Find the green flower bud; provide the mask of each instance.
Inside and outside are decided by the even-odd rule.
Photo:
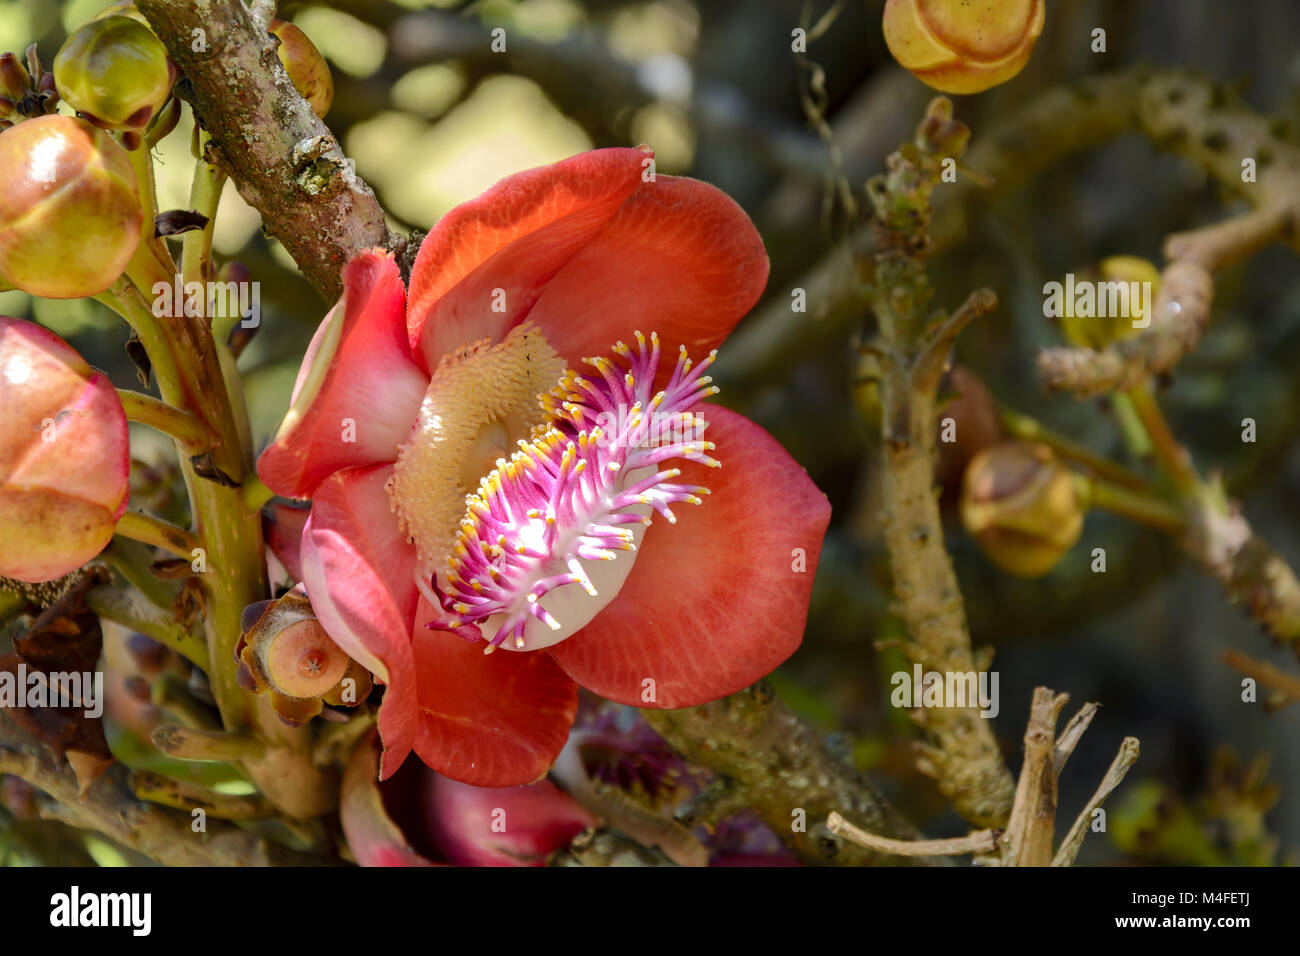
[[[54,60],[54,75],[60,96],[93,123],[107,129],[143,130],[166,103],[177,75],[162,44],[147,25],[129,16],[114,15],[90,21],[69,36]]]
[[[108,134],[77,118],[55,114],[24,121],[0,133],[0,171],[6,186],[0,193],[0,278],[31,294],[48,298],[79,298],[103,292],[122,273],[140,241],[143,219],[134,174],[127,154]]]
[[[278,55],[283,67],[298,91],[308,102],[318,117],[324,117],[332,104],[334,90],[331,72],[322,55],[303,31],[293,24],[274,18],[270,25],[270,33],[279,39]]]
[[[120,0],[110,4],[102,9],[94,16],[93,20],[99,20],[114,16],[126,16],[136,20],[144,25],[149,26],[147,19],[140,13],[133,0]]]
[[[1136,335],[1145,322],[1149,322],[1155,298],[1161,287],[1160,271],[1148,260],[1133,256],[1119,255],[1103,259],[1096,268],[1089,268],[1075,278],[1073,287],[1085,291],[1084,295],[1063,295],[1060,322],[1067,341],[1076,346],[1099,349]]]
[[[1079,539],[1087,504],[1074,474],[1064,467],[1046,445],[1023,442],[1004,442],[988,447],[972,460],[965,473],[960,510],[963,523],[993,562],[1010,574],[1031,579],[1048,573]]]

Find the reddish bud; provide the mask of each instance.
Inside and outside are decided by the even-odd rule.
[[[62,339],[34,323],[0,316],[0,452],[0,576],[31,582],[52,580],[77,569],[96,556],[109,541],[128,499],[129,449],[125,414],[113,386],[103,374],[94,370]]]
[[[328,66],[320,52],[300,28],[291,23],[274,18],[270,25],[270,33],[279,39],[278,56],[283,66],[297,90],[308,102],[318,117],[325,117],[332,103],[334,90],[332,76]]]

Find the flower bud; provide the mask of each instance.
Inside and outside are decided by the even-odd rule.
[[[116,392],[106,376],[90,368],[81,356],[60,338],[35,323],[0,316],[0,448],[0,576],[32,583],[60,578],[94,558],[108,542],[128,503],[129,451],[126,417]]]
[[[1091,268],[1077,274],[1072,282],[1063,283],[1060,320],[1063,332],[1070,343],[1082,347],[1100,349],[1118,341],[1132,337],[1148,322],[1161,284],[1160,272],[1150,261],[1134,256],[1121,255],[1104,258],[1095,269]]]
[[[530,785],[501,788],[481,788],[451,780],[430,770],[425,774],[423,802],[431,835],[449,863],[466,866],[544,866],[548,855],[567,846],[577,834],[598,824],[594,817],[548,779]]]
[[[0,191],[0,278],[31,294],[48,298],[80,298],[103,292],[122,273],[140,241],[143,217],[130,160],[120,146],[106,133],[77,118],[55,114],[24,121],[0,133],[0,170],[4,170],[5,188]]]
[[[991,560],[1007,572],[1030,579],[1048,573],[1080,537],[1086,504],[1075,475],[1060,463],[1046,445],[1023,442],[1004,442],[987,448],[972,460],[966,471],[960,508],[963,523]]]
[[[883,33],[890,52],[900,64],[932,88],[955,94],[974,94],[1013,78],[1024,66],[1044,25],[1045,0],[887,0],[883,17]]]
[[[95,14],[93,20],[99,20],[114,16],[126,16],[136,20],[144,25],[149,26],[147,19],[140,13],[133,0],[117,0],[117,2],[111,3]]]
[[[0,96],[15,104],[30,92],[30,75],[14,52],[7,52],[0,56]]]
[[[130,16],[112,15],[88,22],[68,37],[54,60],[54,76],[60,96],[95,125],[108,129],[143,130],[166,103],[177,75],[176,69],[168,58],[164,47],[148,26]]]
[[[324,117],[332,104],[334,90],[332,76],[328,66],[320,52],[302,30],[294,24],[274,18],[270,25],[270,33],[279,39],[278,56],[286,72],[297,90],[308,102],[318,117]]]
[[[273,710],[287,723],[299,726],[322,712],[322,702],[344,706],[355,706],[368,696],[372,687],[370,675],[338,647],[328,636],[316,618],[307,597],[292,591],[275,601],[266,601],[251,605],[244,612],[244,632],[236,648],[240,684],[255,692],[270,691]]]

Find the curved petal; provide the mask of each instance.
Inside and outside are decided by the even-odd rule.
[[[721,470],[685,463],[682,482],[706,484],[713,491],[700,506],[676,508],[677,525],[658,520],[648,529],[633,570],[619,595],[582,631],[548,651],[558,664],[582,686],[619,703],[664,708],[695,706],[739,690],[771,672],[796,650],[802,639],[813,580],[830,511],[829,502],[794,459],[764,429],[736,413],[712,404],[698,411],[708,420],[707,437],[716,443]],[[652,686],[654,700],[642,696]]]
[[[643,184],[599,235],[575,254],[548,284],[528,317],[541,328],[551,346],[572,363],[585,356],[607,353],[614,342],[628,339],[634,330],[656,331],[664,342],[666,355],[673,356],[681,343],[698,359],[718,345],[761,296],[770,267],[760,236],[744,211],[722,191],[702,181],[660,175],[655,182]]]
[[[588,151],[560,162],[507,177],[480,196],[449,211],[425,237],[412,268],[407,323],[411,350],[422,358],[426,372],[432,373],[442,355],[488,336],[496,342],[529,311],[549,279],[617,213],[622,202],[640,186],[643,163],[654,154],[647,150],[619,148]]]
[[[428,766],[450,779],[481,787],[500,787],[531,783],[545,774],[564,746],[577,709],[577,687],[544,652],[484,654],[482,643],[471,643],[449,632],[429,630],[425,625],[435,616],[429,603],[421,597],[414,636],[415,672],[419,698],[419,721],[413,749]]]
[[[544,866],[549,855],[566,847],[580,832],[597,826],[599,821],[551,781],[544,779],[525,787],[483,788],[459,783],[429,771],[423,781],[423,803],[431,836],[450,863],[463,866]]]
[[[301,550],[302,578],[315,613],[328,634],[342,649],[388,685],[379,713],[379,728],[384,743],[383,776],[390,777],[410,751],[416,722],[416,699],[410,638],[418,594],[415,582],[416,550],[403,533],[390,509],[385,484],[394,469],[389,464],[336,471],[317,487],[310,519],[304,529]]]
[[[411,358],[403,327],[405,292],[397,265],[389,254],[374,249],[352,259],[343,270],[344,294],[317,329],[300,368],[291,405],[272,444],[263,453],[258,462],[258,475],[274,492],[290,497],[309,497],[323,478],[342,468],[395,460],[398,446],[408,438],[429,380]]]
[[[342,781],[339,809],[340,822],[349,847],[358,863],[365,867],[414,867],[439,865],[428,860],[413,848],[386,810],[379,787],[377,742],[372,734],[358,744],[349,760]]]

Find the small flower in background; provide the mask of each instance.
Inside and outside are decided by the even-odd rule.
[[[555,761],[575,715],[578,683],[616,702],[653,707],[689,707],[736,691],[776,668],[799,644],[830,505],[795,461],[764,430],[724,407],[697,405],[712,389],[682,351],[708,354],[759,297],[767,277],[767,258],[753,225],[734,202],[706,183],[646,174],[654,157],[645,149],[607,149],[513,176],[445,216],[425,238],[412,270],[409,297],[392,257],[377,251],[358,256],[344,269],[344,296],[321,324],[303,362],[287,417],[259,463],[259,476],[276,493],[313,500],[301,547],[301,576],[323,626],[345,651],[387,684],[379,720],[387,778],[412,749],[432,768],[466,784],[502,786],[534,781]],[[694,440],[646,441],[654,412],[677,413]],[[701,499],[704,505],[677,515],[668,506]],[[507,652],[484,657],[479,637]],[[590,375],[572,372],[587,355]],[[653,510],[668,520],[645,528]],[[725,467],[710,467],[714,447]]]
[[[0,576],[27,582],[50,581],[72,572],[96,556],[109,541],[128,503],[129,459],[127,424],[120,400],[106,376],[92,369],[68,343],[39,325],[19,319],[0,317],[0,456]]]
[[[1045,21],[1045,0],[887,0],[883,16],[883,33],[890,51],[899,63],[932,88],[952,94],[975,94],[1013,78],[1025,66]]]

